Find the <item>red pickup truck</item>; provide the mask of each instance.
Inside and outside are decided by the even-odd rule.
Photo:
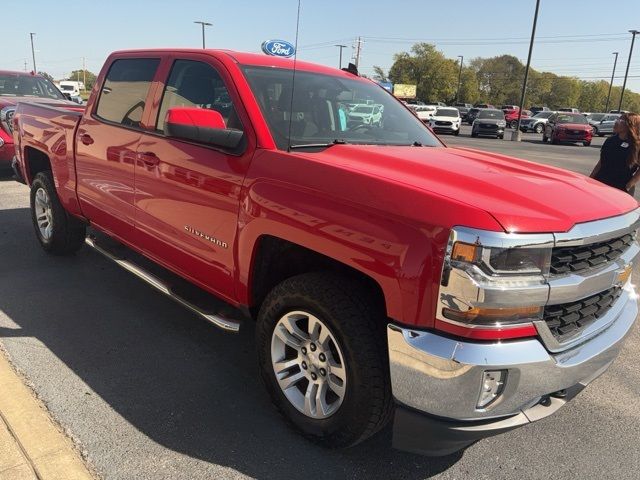
[[[289,60],[262,55],[210,50],[144,50],[112,53],[100,73],[84,113],[27,103],[19,104],[12,120],[19,176],[31,189],[31,210],[36,236],[47,253],[70,254],[86,243],[217,326],[232,332],[255,323],[259,370],[273,402],[292,425],[307,437],[333,448],[355,445],[393,421],[394,446],[415,452],[446,455],[484,437],[533,422],[556,411],[613,362],[639,311],[629,274],[640,249],[636,236],[640,213],[633,197],[575,173],[491,153],[445,147],[405,106],[379,86],[353,73],[303,62]],[[347,124],[348,103],[381,104],[384,116],[379,124]]]

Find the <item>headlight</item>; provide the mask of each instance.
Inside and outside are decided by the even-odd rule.
[[[497,123],[498,127],[505,127],[506,125],[506,121],[500,121]]]
[[[492,247],[486,247],[460,242],[456,242],[453,247],[451,258],[451,262],[461,262],[476,266],[489,275],[545,275],[549,273],[551,256],[551,248],[522,248],[512,247],[508,248]]]

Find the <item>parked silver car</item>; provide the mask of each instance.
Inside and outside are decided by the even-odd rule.
[[[594,129],[594,134],[597,134],[599,136],[609,135],[613,134],[613,128],[615,121],[622,115],[618,114],[607,114],[599,123],[597,127],[597,133]]]
[[[529,132],[542,133],[547,122],[549,117],[555,112],[552,111],[541,111],[536,114],[532,117],[524,119],[521,119],[520,128],[521,132]]]
[[[600,122],[609,114],[605,113],[590,113],[586,115],[586,117],[588,122],[591,126],[593,130],[593,134],[596,135],[600,132],[599,131]]]

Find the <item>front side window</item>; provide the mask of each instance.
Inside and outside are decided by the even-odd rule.
[[[156,131],[163,131],[168,110],[173,107],[191,107],[215,110],[221,114],[225,122],[227,128],[243,130],[227,88],[218,72],[210,65],[204,62],[188,60],[178,60],[174,63],[165,88],[156,124]]]
[[[357,77],[349,78],[313,72],[297,71],[292,83],[293,71],[289,69],[251,66],[245,66],[243,70],[278,148],[284,150],[297,146],[339,143],[385,145],[412,145],[416,142],[425,146],[440,146],[439,141],[419,119],[393,97],[377,85]]]
[[[150,59],[136,58],[134,59],[123,59],[117,60],[111,65],[103,86],[96,110],[96,115],[103,120],[134,128],[139,128],[146,101],[147,95],[159,63],[159,59]]]

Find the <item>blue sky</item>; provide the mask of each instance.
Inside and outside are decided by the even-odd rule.
[[[109,52],[120,49],[156,47],[201,47],[201,30],[194,20],[210,21],[214,26],[207,29],[207,47],[257,52],[265,39],[280,38],[294,42],[297,0],[262,1],[166,0],[115,0],[62,3],[42,0],[3,0],[3,47],[0,51],[0,69],[23,70],[25,60],[30,71],[32,62],[28,32],[35,32],[37,67],[60,79],[72,70],[81,68],[83,56],[88,69],[97,73]],[[425,0],[302,0],[298,58],[338,66],[338,48],[333,44],[345,44],[344,59],[351,57],[356,36],[364,38],[360,67],[363,73],[371,73],[372,65],[379,65],[386,69],[392,64],[393,53],[408,50],[415,41],[432,42],[449,57],[464,56],[465,62],[471,58],[510,54],[526,60],[535,0],[458,0],[446,2]],[[610,78],[614,51],[620,51],[615,83],[621,85],[628,58],[631,36],[627,31],[633,28],[640,30],[640,0],[620,0],[610,4],[601,0],[541,0],[537,34],[538,42],[534,48],[532,65],[539,70],[591,79]],[[640,37],[638,35],[629,75],[628,88],[640,92]]]

